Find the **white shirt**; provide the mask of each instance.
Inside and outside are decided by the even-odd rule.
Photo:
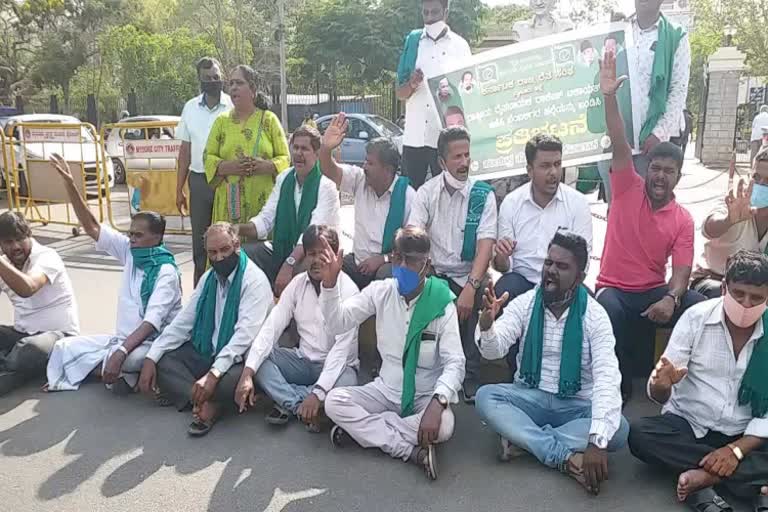
[[[751,337],[736,359],[734,355],[732,340],[725,322],[722,297],[699,303],[686,310],[676,324],[663,356],[679,368],[686,367],[689,372],[679,383],[673,386],[671,396],[662,409],[662,413],[671,413],[685,418],[691,426],[696,438],[702,438],[710,431],[717,431],[728,436],[751,435],[768,439],[768,417],[753,418],[750,405],[739,406],[738,397],[740,385],[757,341],[762,337],[764,328],[762,320],[758,320]],[[648,394],[650,398],[650,378],[648,384]]]
[[[358,351],[358,325],[334,336],[327,327],[320,307],[318,295],[306,271],[294,277],[284,291],[252,345],[245,364],[256,373],[277,344],[281,335],[288,327],[291,320],[295,320],[299,336],[299,346],[294,349],[299,356],[313,362],[323,362],[323,370],[315,384],[327,392],[333,388],[346,367],[359,368]],[[346,299],[357,294],[359,290],[352,280],[345,274],[341,272],[339,279],[342,296]]]
[[[470,190],[476,180],[469,178],[467,186],[450,195],[445,185],[445,180],[441,175],[428,181],[419,189],[407,224],[425,229],[431,238],[431,254],[432,264],[437,274],[447,276],[455,281],[461,286],[465,285],[472,267],[472,261],[462,261],[461,257],[469,200]],[[485,206],[477,230],[476,240],[490,239],[495,241],[497,229],[497,215],[495,194],[491,191],[486,197]]]
[[[154,328],[159,334],[173,319],[181,309],[182,303],[181,283],[178,271],[170,264],[161,265],[153,291],[144,312],[141,297],[141,288],[145,272],[135,267],[128,238],[105,224],[101,224],[99,239],[96,244],[97,250],[106,252],[121,263],[124,267],[117,308],[116,335],[120,338],[125,339],[138,328],[142,322],[149,322]]]
[[[458,63],[472,56],[468,42],[459,35],[448,29],[447,33],[436,41],[423,34],[419,43],[416,65],[416,69],[421,69],[424,75],[424,80],[408,99],[406,105],[405,132],[403,138],[403,145],[415,148],[426,147],[436,148],[438,139],[442,124],[428,84],[429,79],[447,72]]]
[[[350,165],[341,165],[342,175],[340,190],[344,193],[354,195],[355,213],[355,227],[353,243],[353,251],[356,263],[360,264],[371,256],[381,254],[384,229],[389,212],[392,194],[398,177],[397,175],[388,189],[380,198],[371,186],[367,185],[364,170],[359,167]],[[406,190],[405,209],[403,219],[403,226],[407,221],[417,192],[410,186]]]
[[[50,331],[60,331],[70,335],[79,334],[79,325],[78,310],[71,282],[62,259],[56,251],[40,244],[32,239],[31,253],[20,272],[29,275],[45,275],[49,281],[31,297],[25,298],[18,296],[4,281],[0,280],[0,290],[6,294],[14,308],[14,329],[22,333],[33,334]],[[7,255],[1,257],[10,263]]]
[[[205,173],[203,155],[211,128],[216,118],[221,114],[234,107],[228,94],[222,92],[219,103],[211,109],[207,105],[204,93],[189,100],[183,108],[180,121],[175,132],[176,139],[191,143],[191,156],[190,171],[198,173]]]
[[[226,373],[232,365],[242,360],[242,355],[246,352],[252,341],[261,329],[266,319],[273,302],[273,295],[269,281],[262,271],[249,259],[243,276],[237,322],[229,342],[216,357],[212,367],[222,373]],[[207,278],[214,269],[210,269],[202,276],[190,300],[171,323],[153,343],[146,357],[156,362],[166,353],[179,347],[190,340],[196,317],[196,308]],[[223,313],[227,293],[235,275],[234,270],[224,284],[215,276],[217,289],[215,311],[215,325],[211,342],[215,349],[217,344],[220,320]]]
[[[647,29],[641,29],[637,23],[637,19],[634,15],[631,19],[631,27],[633,34],[634,47],[628,49],[628,62],[632,89],[631,94],[633,115],[638,117],[635,125],[639,130],[647,119],[650,102],[649,96],[652,80],[652,71],[655,52],[652,48],[658,39],[658,21]],[[691,62],[691,55],[688,34],[684,33],[675,54],[665,114],[661,117],[652,132],[660,141],[667,141],[672,137],[679,137],[682,116],[686,103]],[[669,24],[674,23],[668,19]]]
[[[373,282],[357,295],[343,300],[338,285],[331,289],[321,288],[320,304],[330,332],[341,332],[359,325],[370,317],[376,315],[377,348],[381,357],[382,363],[377,382],[381,383],[387,399],[396,404],[401,402],[403,375],[403,356],[408,328],[418,297],[407,303],[399,293],[395,279],[387,279]],[[458,392],[465,375],[465,360],[458,328],[458,319],[455,306],[452,302],[445,309],[444,315],[433,320],[422,333],[415,379],[415,398],[440,394],[455,404],[458,399]]]
[[[751,138],[750,141],[761,141],[763,137],[763,129],[764,127],[768,128],[768,112],[759,113],[754,119],[752,126]]]
[[[622,401],[620,389],[621,376],[615,350],[615,340],[608,315],[600,304],[589,296],[583,322],[583,339],[581,359],[581,390],[573,397],[592,402],[592,417],[590,432],[611,439],[619,428],[621,419]],[[527,331],[532,312],[537,287],[511,301],[490,330],[480,333],[479,350],[485,359],[499,359],[506,356],[511,346],[520,343],[517,359],[518,370],[515,379],[520,380],[519,376]],[[545,308],[541,371],[538,389],[556,395],[559,390],[560,368],[563,336],[570,309],[566,310],[558,320],[551,311]]]
[[[311,215],[309,225],[327,225],[338,229],[340,225],[340,200],[338,191],[334,182],[322,175],[319,186],[317,204]],[[280,173],[277,177],[275,185],[266,203],[259,214],[249,221],[256,227],[258,239],[266,239],[275,227],[276,214],[282,186],[287,176],[292,169],[288,169]],[[299,184],[297,178],[294,193],[294,200],[297,213],[300,205],[303,188]],[[298,240],[297,245],[302,245],[303,233]]]
[[[585,238],[590,254],[592,246],[592,216],[588,201],[584,195],[569,186],[560,184],[554,197],[545,208],[541,208],[534,200],[532,194],[532,186],[530,182],[510,192],[502,202],[498,216],[498,239],[506,238],[517,242],[515,250],[509,259],[511,272],[516,272],[532,283],[538,284],[540,280],[543,264],[548,252],[549,245],[558,230],[568,230]]]

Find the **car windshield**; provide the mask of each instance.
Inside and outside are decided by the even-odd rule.
[[[375,126],[382,135],[382,136],[390,138],[394,137],[401,136],[403,132],[399,127],[390,121],[382,117],[378,116],[368,116],[367,119],[371,124]]]

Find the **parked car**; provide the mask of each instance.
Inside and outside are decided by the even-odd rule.
[[[398,149],[402,154],[402,147],[403,131],[396,125],[383,117],[373,114],[346,114],[348,122],[348,128],[346,137],[340,148],[342,162],[347,164],[362,165],[366,158],[366,144],[374,138],[383,137],[391,140],[397,145]],[[319,132],[324,133],[334,116],[328,116],[320,117],[317,121]]]
[[[171,139],[175,138],[175,127],[151,128],[129,128],[113,129],[106,138],[105,148],[112,161],[115,170],[116,182],[123,185],[126,180],[126,171],[124,147],[126,141],[147,140],[154,138]],[[176,159],[170,158],[154,158],[151,162],[147,159],[131,159],[131,170],[176,168]],[[147,123],[168,122],[179,123],[180,116],[154,115],[148,116],[136,116],[123,119],[119,123]]]
[[[97,194],[97,173],[102,169],[97,169],[98,135],[85,127],[81,128],[81,143],[73,142],[30,142],[23,145],[27,155],[23,155],[22,144],[25,135],[19,128],[19,123],[41,123],[60,124],[81,123],[76,117],[55,114],[28,114],[8,117],[0,120],[0,125],[6,138],[13,148],[14,156],[20,178],[20,191],[24,196],[26,192],[25,164],[27,159],[34,160],[48,159],[54,153],[61,154],[67,161],[78,162],[82,160],[86,176],[86,191],[90,194]],[[105,186],[113,187],[115,180],[114,171],[111,160],[107,159],[106,163],[107,175],[106,183],[102,185],[102,191]],[[6,173],[4,169],[0,176],[0,181],[4,190],[6,186],[5,179]],[[3,161],[0,157],[0,167]],[[7,173],[12,177],[13,173]]]

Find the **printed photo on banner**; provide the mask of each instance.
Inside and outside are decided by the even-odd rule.
[[[627,48],[631,47],[630,34],[622,23],[602,25],[577,32],[571,31],[503,47],[477,54],[462,62],[453,71],[428,79],[429,87],[444,127],[464,125],[472,135],[473,176],[485,179],[495,178],[526,173],[525,144],[532,136],[543,132],[558,136],[564,143],[563,166],[583,165],[610,158],[612,143],[606,134],[605,115],[599,85],[599,62],[608,50],[615,52],[617,60],[617,74],[629,76]],[[617,94],[629,138],[634,148],[638,147],[631,109],[631,87],[628,79]]]

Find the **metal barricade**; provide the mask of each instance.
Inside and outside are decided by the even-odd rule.
[[[0,178],[2,181],[2,189],[6,191],[7,208],[10,210],[17,210],[19,206],[18,207],[17,195],[13,193],[13,189],[11,185],[10,162],[10,158],[9,153],[12,149],[7,140],[4,131],[0,128],[0,171],[2,171]]]
[[[104,197],[113,183],[111,166],[105,165],[105,154],[99,140],[97,130],[89,123],[20,122],[7,125],[5,135],[4,172],[9,198],[9,207],[21,212],[31,222],[38,222],[44,225],[57,224],[72,226],[73,235],[79,234],[79,222],[71,207],[64,184],[48,158],[55,153],[61,155],[68,163],[77,188],[101,223],[104,219]]]
[[[191,234],[191,222],[179,212],[176,205],[176,196],[178,169],[178,157],[181,141],[174,138],[177,121],[124,121],[105,125],[101,129],[101,137],[107,159],[114,160],[113,166],[124,170],[127,189],[127,193],[121,190],[109,191],[107,195],[107,207],[109,222],[116,229],[124,232],[128,229],[130,220],[135,214],[143,210],[156,212],[166,217],[168,234]]]

